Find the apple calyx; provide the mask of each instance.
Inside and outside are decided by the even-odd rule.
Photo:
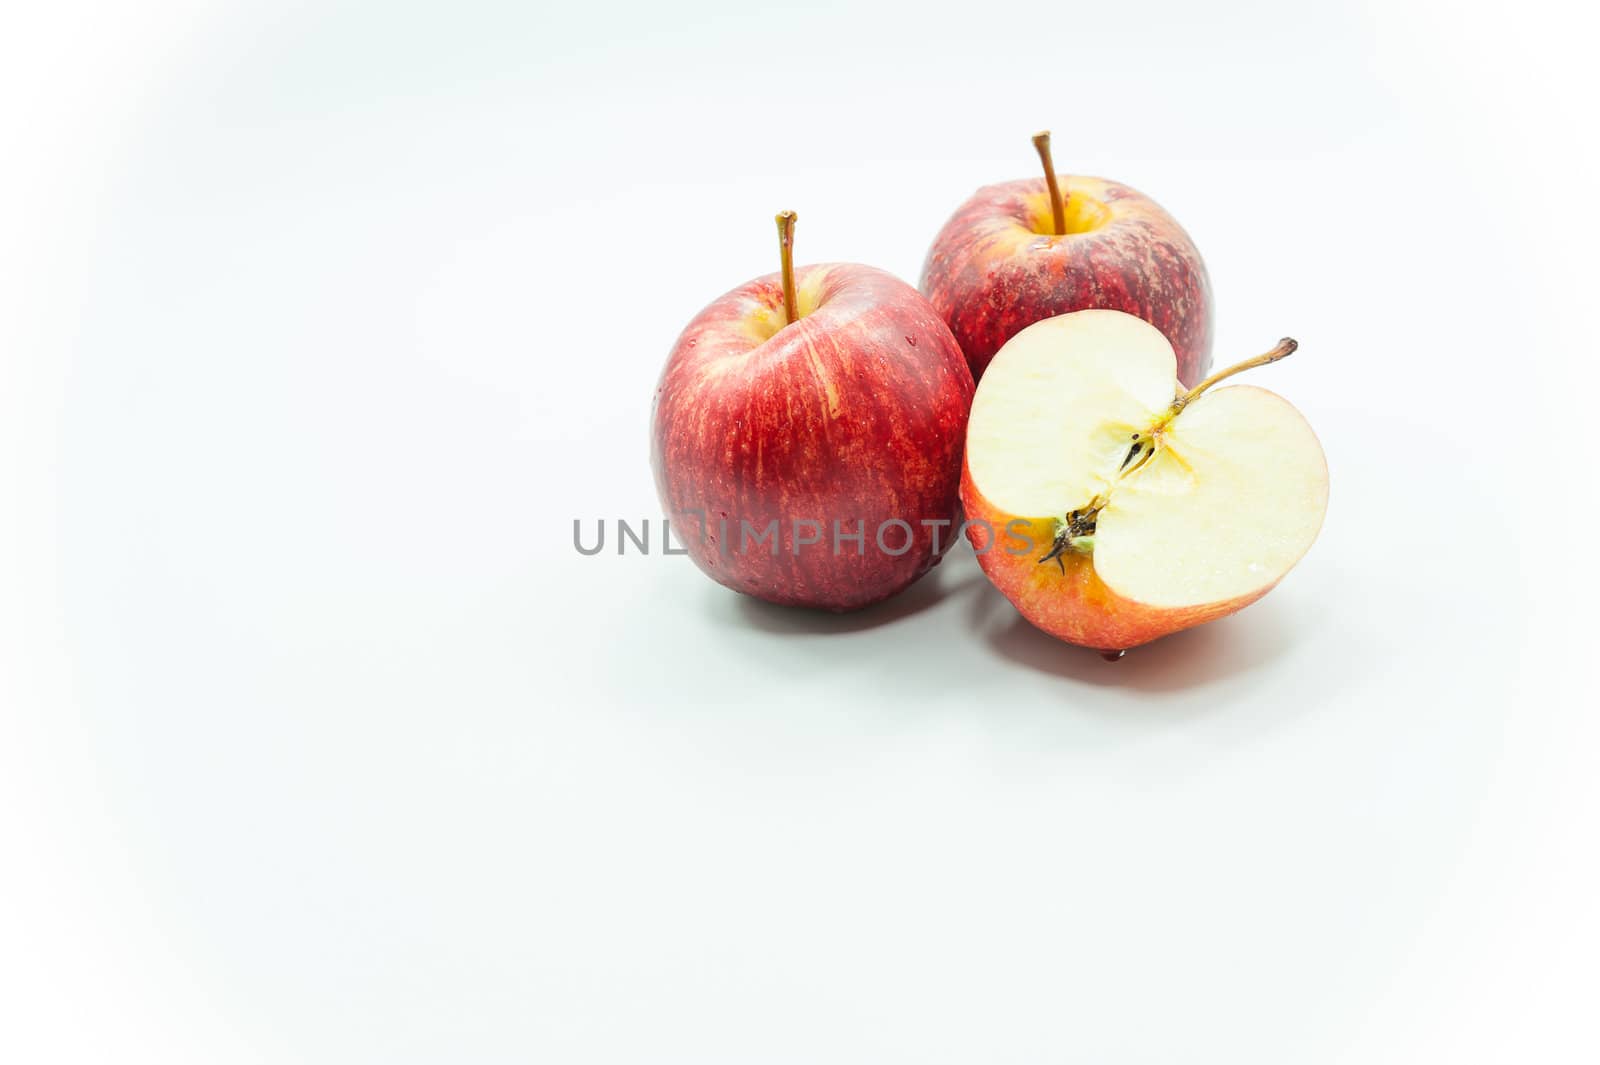
[[[1061,194],[1055,169],[1052,158],[1050,142],[1051,136],[1050,131],[1044,130],[1035,134],[1032,140],[1044,169],[1051,209],[1054,235],[1066,235],[1065,203]]]
[[[775,217],[779,236],[781,271],[781,281],[785,315],[785,324],[791,324],[800,318],[798,311],[793,259],[793,248],[794,230],[798,215],[790,209],[778,213]]]
[[[1097,497],[1090,505],[1071,512],[1056,520],[1056,529],[1050,550],[1038,560],[1039,565],[1054,560],[1065,575],[1064,556],[1069,550],[1080,554],[1092,554],[1094,548],[1097,516],[1106,503],[1105,497]]]
[[[1281,360],[1298,350],[1298,341],[1285,336],[1270,350],[1212,374],[1190,389],[1179,394],[1168,409],[1144,431],[1132,433],[1129,449],[1113,478],[1112,487],[1142,470],[1157,453],[1162,444],[1164,430],[1187,406],[1215,384],[1242,372]],[[1055,561],[1065,575],[1064,555],[1069,551],[1087,555],[1093,553],[1098,515],[1109,502],[1109,491],[1098,494],[1086,505],[1055,519],[1055,532],[1050,549],[1037,560],[1038,564]]]

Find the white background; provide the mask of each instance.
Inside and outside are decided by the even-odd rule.
[[[808,5],[395,4],[13,4],[0,31],[0,1053],[6,1062],[1175,1063],[1596,1061],[1600,944],[1592,536],[1596,198],[1591,34],[1547,5],[1392,4]],[[1029,134],[1053,127],[1060,164],[1141,187],[1182,219],[1208,260],[1217,292],[1219,365],[1294,334],[1302,353],[1256,378],[1303,409],[1329,452],[1333,502],[1321,541],[1275,593],[1239,616],[1106,663],[1034,633],[984,581],[964,546],[910,593],[852,619],[806,616],[738,599],[677,558],[577,555],[571,521],[658,516],[647,464],[649,396],[672,338],[702,304],[773,264],[772,212],[798,209],[800,260],[864,260],[914,281],[929,239],[976,185],[1034,173]]]

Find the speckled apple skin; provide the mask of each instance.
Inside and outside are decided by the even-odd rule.
[[[731,589],[775,603],[840,611],[859,609],[899,592],[929,570],[954,539],[964,438],[975,383],[955,339],[930,304],[909,285],[880,270],[852,264],[823,264],[798,270],[798,288],[816,293],[816,308],[764,341],[749,332],[751,318],[782,308],[779,275],[758,278],[713,302],[690,323],[675,343],[655,393],[652,434],[652,463],[657,489],[678,541],[706,574]],[[765,544],[753,547],[741,537],[741,519],[758,532],[775,518],[779,523],[776,554]],[[851,531],[862,521],[866,535],[860,552],[850,540],[833,553],[833,520]],[[823,542],[796,547],[794,518],[820,522]],[[882,523],[899,518],[912,528],[911,548],[898,555],[905,533],[891,526],[880,551],[875,534]],[[923,520],[955,522],[937,529],[922,525]],[[704,536],[695,512],[706,514]]]
[[[1169,634],[1233,614],[1261,598],[1277,583],[1237,598],[1185,608],[1161,608],[1131,600],[1113,591],[1097,576],[1091,556],[1069,552],[1061,556],[1064,568],[1053,560],[1042,564],[1038,560],[1049,551],[1055,531],[1054,519],[1021,519],[996,507],[978,491],[964,462],[960,494],[966,511],[967,533],[987,577],[1032,625],[1066,642],[1104,652],[1125,651]],[[1026,539],[1032,548],[1021,554],[1008,553],[1007,548],[1020,549]]]
[[[1110,219],[1091,232],[1047,235],[1051,213],[1044,178],[986,186],[961,205],[936,237],[925,261],[920,288],[951,329],[978,379],[1001,346],[1021,329],[1043,319],[1082,309],[1114,309],[1135,315],[1155,325],[1171,342],[1178,357],[1178,379],[1186,385],[1196,384],[1210,368],[1213,325],[1211,286],[1202,258],[1182,226],[1152,200],[1132,188],[1102,178],[1057,175],[1065,197],[1088,196],[1106,207]]]

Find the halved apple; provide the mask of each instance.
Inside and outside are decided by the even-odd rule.
[[[1160,331],[1137,317],[1111,310],[1085,310],[1044,320],[1025,328],[1000,349],[979,383],[969,421],[961,493],[968,517],[967,529],[986,575],[1032,624],[1068,642],[1100,650],[1109,657],[1167,634],[1230,614],[1257,600],[1278,583],[1309,549],[1321,526],[1327,505],[1328,473],[1321,445],[1304,419],[1285,399],[1252,385],[1209,390],[1220,380],[1293,353],[1296,343],[1286,339],[1271,351],[1213,375],[1187,391],[1178,384],[1175,351]]]

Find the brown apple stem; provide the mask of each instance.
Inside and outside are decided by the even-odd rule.
[[[786,210],[775,215],[779,235],[783,299],[787,325],[798,320],[798,314],[793,259],[793,249],[794,228],[798,217],[793,210]]]
[[[1051,205],[1054,235],[1065,235],[1065,205],[1059,188],[1057,175],[1053,163],[1050,143],[1051,133],[1047,130],[1035,134],[1032,139],[1044,169],[1047,187]]]
[[[1297,351],[1298,341],[1285,337],[1269,351],[1212,374],[1178,397],[1158,424],[1164,425],[1179,413],[1190,403],[1218,382],[1242,372],[1278,361]]]

